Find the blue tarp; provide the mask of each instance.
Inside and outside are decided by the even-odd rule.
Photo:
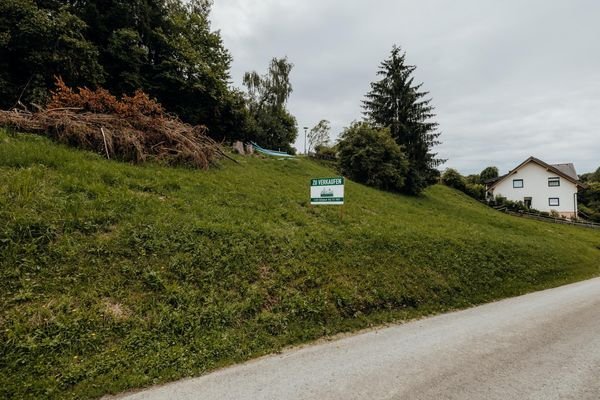
[[[287,153],[279,151],[265,149],[253,142],[250,142],[256,151],[266,155],[274,156],[279,157],[296,157],[293,155],[291,155]]]

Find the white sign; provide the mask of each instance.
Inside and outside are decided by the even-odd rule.
[[[311,179],[310,188],[311,205],[344,205],[344,177],[332,177],[330,178],[321,178]]]

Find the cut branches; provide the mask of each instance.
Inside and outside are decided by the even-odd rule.
[[[156,160],[174,165],[186,165],[207,170],[218,159],[225,155],[217,142],[207,136],[207,128],[202,125],[193,126],[182,122],[178,117],[166,113],[162,106],[143,92],[138,90],[133,96],[123,96],[120,100],[104,89],[91,90],[86,88],[71,89],[58,77],[56,88],[47,107],[31,112],[16,110],[0,111],[0,125],[31,133],[45,135],[61,143],[103,154],[108,158],[139,163],[150,160]]]

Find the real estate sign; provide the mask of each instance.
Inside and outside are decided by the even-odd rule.
[[[321,178],[311,179],[310,186],[311,205],[344,205],[344,177],[331,177],[329,178]]]

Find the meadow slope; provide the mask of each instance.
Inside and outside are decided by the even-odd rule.
[[[498,213],[447,187],[433,186],[418,199],[386,193],[347,181],[343,220],[337,207],[311,207],[308,203],[308,179],[336,174],[313,161],[239,158],[240,165],[227,161],[209,172],[152,165],[136,166],[106,160],[97,155],[52,144],[46,138],[0,132],[0,398],[90,398],[185,377],[327,335],[463,307],[600,275],[600,232],[516,218]]]

